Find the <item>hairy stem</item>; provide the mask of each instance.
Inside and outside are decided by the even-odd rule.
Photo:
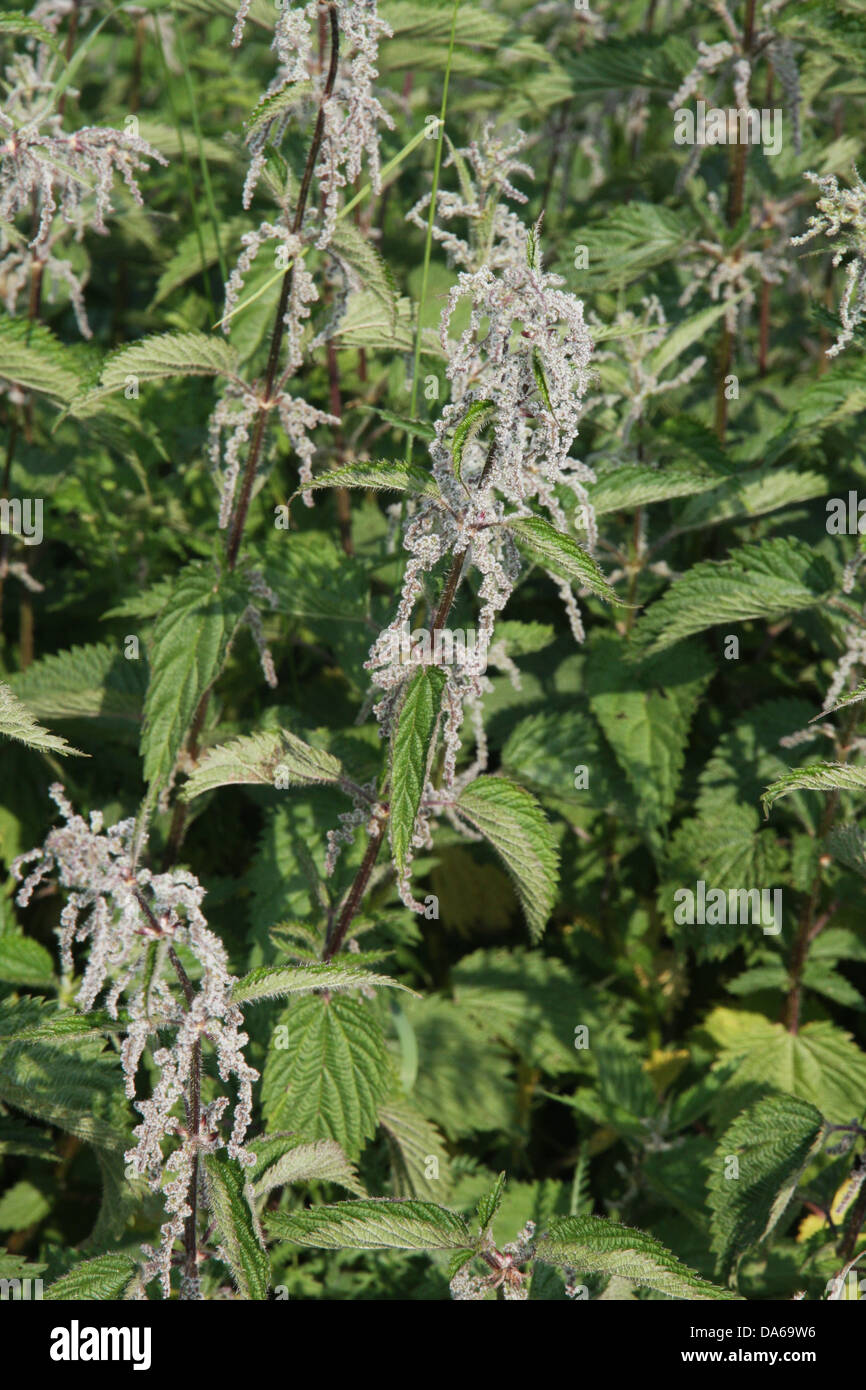
[[[351,505],[349,489],[339,487],[335,492],[335,502],[342,549],[347,556],[354,555],[354,546],[352,536]],[[337,419],[342,416],[342,405],[337,351],[333,341],[329,340],[327,344],[327,359],[329,382],[330,411]],[[345,458],[345,446],[341,428],[337,427],[335,431],[336,458],[337,466],[343,463]]]
[[[342,909],[337,923],[326,944],[323,954],[323,961],[330,961],[341,948],[348,929],[357,912],[376,862],[385,834],[387,823],[386,818],[376,820],[376,828],[370,837],[364,857]]]
[[[284,274],[278,307],[272,333],[263,394],[257,414],[244,474],[240,496],[235,512],[227,549],[227,564],[229,571],[235,569],[265,435],[268,416],[272,406],[272,396],[285,330],[285,317],[292,285],[294,268],[291,264]],[[329,7],[331,38],[330,65],[320,104],[316,123],[304,171],[297,205],[291,226],[292,235],[297,235],[302,226],[314,171],[323,139],[325,118],[324,109],[333,92],[339,60],[339,23],[336,8],[332,3]]]
[[[263,393],[255,421],[239,499],[235,510],[226,553],[226,562],[229,572],[235,569],[263,445],[285,330],[285,317],[292,284],[293,268],[291,264],[284,274],[278,306],[272,332]],[[301,227],[324,131],[324,106],[332,93],[336,77],[339,58],[339,23],[335,4],[330,4],[329,9],[331,36],[330,66],[305,167],[297,205],[291,227],[292,234],[297,234]],[[173,862],[183,842],[187,818],[187,806],[176,801],[166,848],[166,863]],[[202,698],[187,740],[187,751],[194,757],[197,751],[198,737],[205,722],[210,696],[209,690]]]
[[[802,982],[811,944],[839,907],[837,901],[820,917],[816,918],[822,890],[822,873],[819,867],[800,915],[789,966],[789,991],[783,1007],[781,1020],[792,1035],[799,1031]],[[853,732],[857,722],[858,712],[856,707],[849,712],[837,743],[837,761],[843,765],[848,759]],[[836,790],[829,794],[818,830],[817,840],[822,842],[833,826],[839,808],[840,792]]]

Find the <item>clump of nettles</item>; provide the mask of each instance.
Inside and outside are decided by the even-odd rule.
[[[106,217],[113,212],[113,189],[118,176],[138,205],[144,204],[136,178],[153,161],[166,165],[164,157],[134,132],[90,125],[76,131],[65,131],[57,93],[60,59],[46,44],[34,43],[32,52],[17,51],[3,73],[5,94],[0,120],[0,278],[7,310],[14,315],[19,299],[39,275],[52,296],[58,283],[65,286],[82,336],[91,337],[84,302],[84,281],[59,251],[70,227],[79,242],[87,229],[106,235]],[[41,5],[34,10],[34,17],[53,31],[61,17],[56,6]],[[77,95],[72,88],[66,88],[66,96]],[[18,229],[16,219],[27,225]]]
[[[197,1156],[224,1148],[246,1166],[256,1161],[243,1145],[252,1110],[252,1084],[259,1076],[242,1055],[247,1042],[241,1009],[230,1001],[233,983],[223,945],[209,929],[200,907],[206,891],[192,874],[179,868],[159,875],[133,864],[134,819],[127,819],[105,829],[101,812],[92,812],[88,821],[75,814],[59,783],[50,791],[65,823],[49,832],[44,845],[18,857],[12,865],[13,876],[23,883],[16,900],[24,907],[42,882],[53,876],[69,894],[60,916],[61,963],[66,978],[74,972],[73,945],[88,942],[88,960],[75,1001],[84,1012],[92,1009],[101,993],[110,1017],[122,1020],[126,1030],[121,1053],[127,1094],[143,1118],[134,1132],[138,1143],[125,1156],[134,1173],[147,1179],[154,1191],[162,1189],[169,1220],[162,1226],[159,1252],[145,1245],[145,1280],[159,1274],[165,1296],[169,1296],[172,1249],[190,1212],[188,1197]],[[214,1046],[220,1080],[227,1084],[234,1076],[237,1090],[230,1136],[220,1134],[220,1122],[230,1103],[226,1095],[203,1107],[198,1132],[190,1133],[176,1112],[190,1092],[196,1046],[206,1039]],[[136,1098],[136,1073],[150,1038],[173,1032],[171,1046],[156,1046],[151,1054],[160,1074],[150,1098]],[[183,945],[199,963],[200,975],[193,986],[175,952]],[[181,1141],[166,1160],[162,1143],[172,1137]],[[24,877],[23,865],[35,864]],[[119,1013],[122,996],[127,1007]]]
[[[810,171],[804,176],[820,189],[816,213],[810,217],[805,233],[790,239],[792,245],[802,245],[822,234],[834,242],[833,267],[839,266],[847,255],[852,257],[847,263],[845,284],[840,309],[842,330],[835,342],[827,351],[827,356],[837,356],[851,341],[855,331],[866,316],[866,188],[855,168],[853,187],[841,188],[835,175],[822,176]]]
[[[248,141],[253,159],[244,189],[244,206],[248,208],[265,163],[267,145],[278,145],[300,106],[317,113],[325,88],[327,68],[320,65],[316,51],[320,22],[331,8],[335,9],[339,28],[341,60],[331,94],[322,107],[323,125],[321,153],[315,172],[322,193],[321,222],[317,245],[321,249],[330,242],[335,226],[340,190],[358,178],[365,153],[374,190],[378,192],[380,171],[378,123],[393,127],[393,122],[374,92],[380,38],[393,34],[389,24],[378,15],[378,0],[333,0],[327,5],[311,0],[296,7],[280,6],[272,44],[280,65],[264,99],[275,114],[256,123]],[[242,0],[233,33],[233,46],[240,45],[252,0]],[[297,99],[291,103],[285,99],[291,94]]]
[[[426,786],[415,827],[412,849],[430,845],[430,816],[443,812],[463,831],[453,807],[461,791],[487,767],[487,747],[481,715],[481,699],[492,688],[484,672],[497,616],[507,604],[521,570],[521,557],[505,522],[546,510],[559,530],[569,529],[562,491],[575,497],[592,546],[596,538],[594,516],[585,487],[595,476],[587,466],[569,456],[588,383],[592,344],[580,300],[561,289],[562,278],[544,271],[537,227],[520,241],[508,227],[514,254],[502,258],[495,272],[488,263],[460,273],[442,313],[441,336],[453,398],[440,415],[430,449],[438,495],[420,500],[405,525],[402,544],[409,555],[396,614],[374,643],[365,666],[382,695],[374,709],[383,738],[391,735],[408,674],[403,637],[433,569],[444,559],[474,565],[481,575],[475,644],[430,643],[420,659],[441,669],[445,679],[441,702],[445,753],[441,787]],[[460,468],[455,467],[452,435],[471,410],[490,426],[490,442],[470,438],[462,450]],[[464,711],[469,708],[477,749],[471,765],[458,775],[457,765]],[[576,597],[569,582],[551,574],[561,593],[577,641],[585,635]],[[457,303],[466,298],[471,305],[468,325],[455,343],[448,334]],[[425,910],[412,896],[407,868],[398,881],[403,902],[417,912]],[[503,651],[497,663],[510,667]]]

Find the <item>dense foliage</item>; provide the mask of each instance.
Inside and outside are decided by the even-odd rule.
[[[866,1238],[866,939],[863,929],[866,649],[861,509],[866,512],[866,188],[857,174],[866,92],[864,0],[319,0],[271,5],[265,0],[44,0],[0,13],[0,469],[0,857],[0,1279],[42,1279],[46,1298],[856,1299]]]

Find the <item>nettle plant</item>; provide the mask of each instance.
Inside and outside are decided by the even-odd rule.
[[[0,381],[6,442],[1,570],[24,583],[4,612],[0,721],[10,771],[0,804],[0,847],[10,870],[0,916],[0,1154],[38,1168],[63,1132],[57,1177],[16,1176],[0,1207],[11,1237],[0,1276],[49,1272],[49,1298],[430,1297],[526,1299],[847,1297],[865,1237],[864,1053],[855,1040],[865,948],[858,917],[866,847],[858,817],[866,646],[859,533],[829,533],[823,499],[862,479],[865,209],[844,93],[866,71],[866,30],[854,4],[626,5],[308,3],[129,7],[46,0],[0,19],[7,98],[0,121]],[[85,123],[97,99],[86,77],[110,22],[119,26],[109,73],[111,124]],[[674,135],[693,102],[723,113],[714,138],[684,149]],[[47,498],[49,545],[30,550],[11,500]],[[726,905],[770,890],[784,902],[776,933]],[[698,887],[715,902],[699,923],[674,917],[675,894]],[[758,102],[781,116],[782,144],[764,150]],[[117,285],[92,274],[99,237]],[[69,1196],[100,1202],[86,1230]],[[36,654],[36,615],[58,642]]]

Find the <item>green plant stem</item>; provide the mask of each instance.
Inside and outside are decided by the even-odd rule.
[[[182,24],[178,19],[174,0],[171,1],[171,11],[174,19],[179,53],[183,67],[186,87],[190,106],[193,125],[209,216],[212,224],[219,267],[224,282],[228,281],[228,272],[221,245],[219,221],[217,214],[210,174],[205,154],[196,98],[190,72]]]
[[[201,262],[201,271],[212,319],[217,315],[210,284],[209,270],[199,214],[195,185],[186,147],[182,125],[175,100],[172,79],[168,66],[159,24],[155,23],[154,28],[162,69],[164,83],[178,140],[182,163],[188,188],[193,221]],[[217,245],[219,253],[219,239]]]
[[[64,52],[65,62],[69,64],[77,35],[80,16],[80,0],[74,0],[74,6],[71,14]],[[64,114],[67,97],[67,92],[65,88],[61,93],[57,107],[57,113],[61,120]]]

